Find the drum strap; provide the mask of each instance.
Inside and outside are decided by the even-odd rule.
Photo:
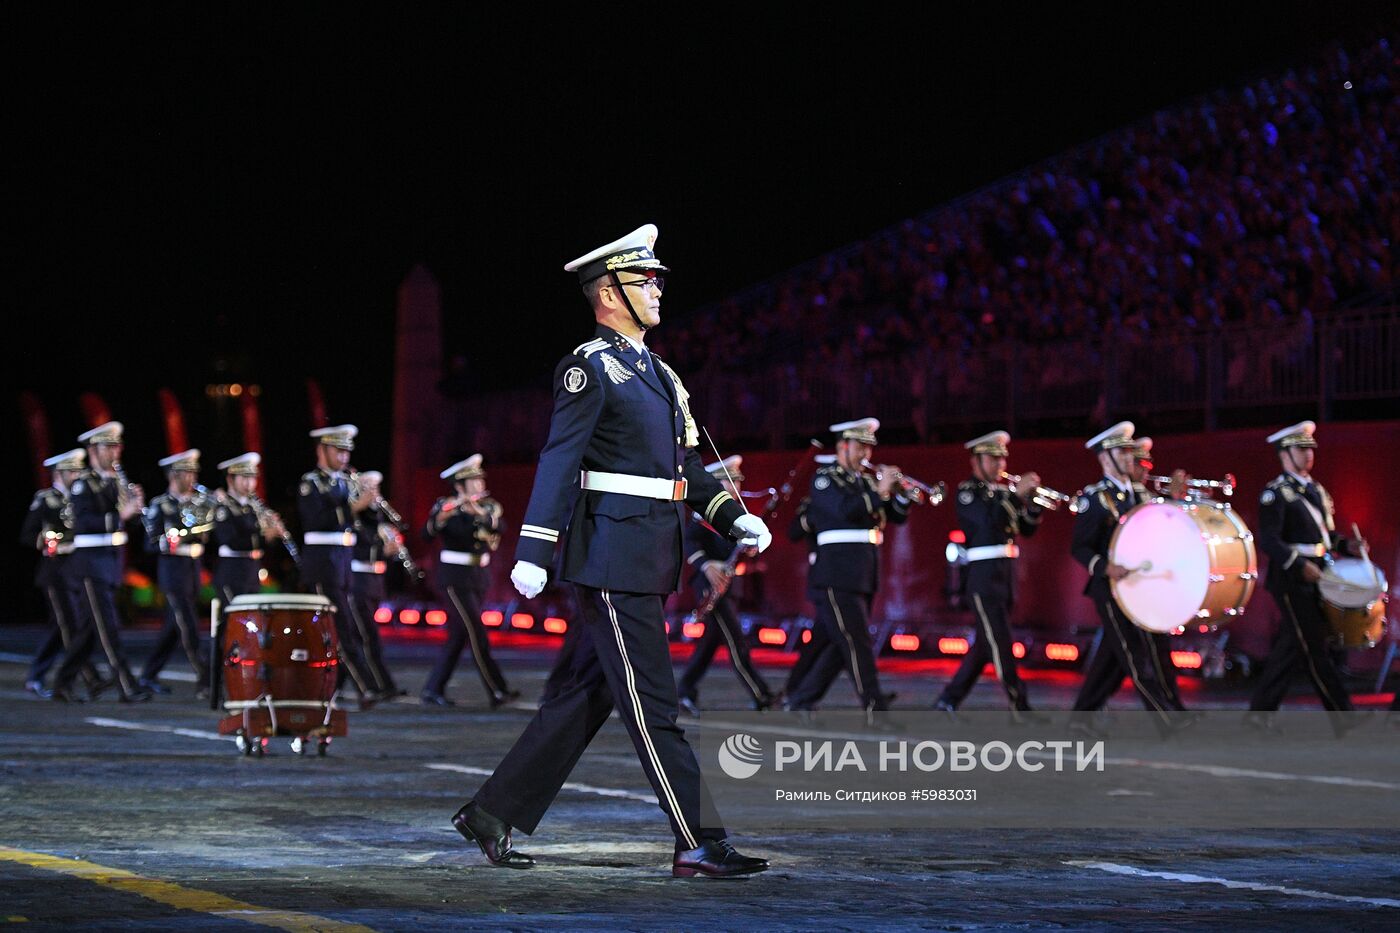
[[[1332,546],[1331,536],[1327,530],[1322,514],[1313,503],[1304,496],[1299,496],[1299,500],[1305,507],[1316,525],[1318,530],[1322,537],[1322,543],[1330,550]]]

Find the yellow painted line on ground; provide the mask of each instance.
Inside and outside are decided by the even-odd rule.
[[[141,876],[125,870],[103,866],[94,863],[8,847],[0,845],[0,859],[66,875],[139,896],[173,907],[298,933],[315,933],[319,931],[335,931],[339,933],[375,933],[371,928],[300,912],[263,908],[214,893]]]

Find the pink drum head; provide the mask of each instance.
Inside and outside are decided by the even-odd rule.
[[[1114,592],[1120,605],[1134,623],[1150,631],[1170,633],[1195,620],[1203,605],[1210,582],[1211,554],[1201,527],[1183,507],[1162,502],[1154,502],[1136,506],[1116,532],[1109,554],[1109,560],[1135,571],[1113,585]]]

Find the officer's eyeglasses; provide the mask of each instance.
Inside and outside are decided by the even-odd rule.
[[[638,280],[621,281],[620,285],[634,285],[645,289],[649,287],[654,289],[658,295],[664,293],[665,281],[665,277],[657,276]]]

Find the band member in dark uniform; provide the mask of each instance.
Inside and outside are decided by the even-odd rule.
[[[814,653],[810,669],[788,696],[789,709],[810,710],[819,702],[844,666],[850,673],[857,693],[867,712],[889,709],[890,696],[881,692],[868,625],[870,608],[878,585],[878,551],[887,524],[906,522],[911,503],[897,467],[877,466],[878,481],[862,470],[876,443],[877,419],[868,418],[830,426],[837,437],[837,461],[815,471],[804,520],[816,538],[817,552],[809,574],[809,588],[815,600],[816,620],[810,650]]]
[[[424,686],[421,697],[423,704],[448,706],[455,705],[446,695],[446,686],[465,646],[469,645],[492,709],[519,698],[519,692],[510,688],[491,653],[487,631],[481,620],[481,605],[491,582],[488,567],[499,544],[503,511],[500,504],[487,493],[481,454],[475,454],[445,469],[439,476],[452,482],[455,495],[436,500],[424,529],[426,539],[440,538],[442,542],[438,568],[438,585],[448,604],[448,639]]]
[[[118,422],[109,422],[80,435],[78,441],[86,445],[88,469],[73,480],[70,492],[73,511],[74,549],[69,567],[79,587],[79,624],[77,641],[54,677],[53,699],[63,701],[81,700],[73,691],[73,681],[87,664],[94,648],[100,643],[118,687],[120,699],[126,702],[150,700],[151,692],[140,686],[128,667],[120,636],[121,617],[115,600],[123,569],[123,551],[128,539],[125,525],[142,514],[145,503],[142,487],[127,482],[119,464],[123,448],[123,426]]]
[[[31,662],[25,681],[26,690],[44,699],[52,695],[43,685],[46,675],[61,654],[70,651],[78,638],[76,606],[77,586],[70,571],[70,557],[73,552],[73,516],[69,490],[72,483],[85,468],[86,453],[80,448],[46,459],[43,465],[51,470],[52,486],[36,492],[22,527],[20,539],[23,546],[35,549],[39,557],[34,582],[42,594],[53,629]],[[91,690],[100,681],[90,663],[82,671],[87,686]]]
[[[736,547],[731,539],[721,536],[693,513],[686,525],[685,542],[686,560],[693,569],[692,585],[696,588],[697,604],[703,604],[716,589],[720,595],[711,612],[701,621],[706,629],[694,646],[694,653],[679,679],[678,690],[680,706],[690,714],[698,716],[698,684],[708,669],[719,646],[724,645],[741,683],[750,695],[753,709],[765,710],[773,704],[774,698],[766,683],[752,663],[748,646],[733,604],[727,595],[734,573],[734,565],[728,563]],[[705,469],[718,480],[724,490],[737,500],[742,496],[739,486],[743,481],[741,456],[735,455],[709,465]]]
[[[511,581],[526,599],[541,593],[556,546],[563,543],[562,578],[576,585],[582,619],[591,637],[578,640],[570,682],[542,705],[510,752],[453,821],[463,835],[476,841],[492,864],[527,869],[534,861],[510,847],[512,827],[532,833],[592,738],[616,707],[676,838],[673,875],[743,875],[767,869],[767,861],[738,854],[715,819],[698,762],[676,721],[678,708],[663,613],[665,596],[678,587],[682,562],[683,504],[702,515],[719,533],[766,548],[772,539],[762,522],[746,512],[704,469],[697,451],[699,436],[681,379],[643,344],[645,332],[659,322],[664,269],[652,251],[658,230],[650,224],[565,266],[577,275],[597,321],[596,335],[563,357],[554,374],[554,411],[519,539]]]
[[[261,456],[253,451],[218,463],[218,468],[226,472],[225,488],[216,492],[217,504],[211,542],[218,548],[213,581],[215,591],[225,604],[237,596],[258,593],[261,589],[261,579],[266,548],[270,539],[286,533],[280,517],[264,507],[256,495]]]
[[[1041,479],[1035,472],[1024,473],[1013,487],[1000,482],[1006,468],[1010,435],[1004,431],[994,431],[964,444],[971,453],[972,477],[959,485],[957,495],[957,518],[964,537],[967,557],[966,594],[977,622],[976,634],[954,677],[943,689],[934,707],[952,714],[963,701],[990,660],[1015,715],[1032,709],[1014,657],[1009,618],[1014,599],[1016,564],[1020,551],[1015,538],[1032,536],[1039,527],[1043,509],[1033,500]]]
[[[334,622],[339,640],[340,666],[337,677],[337,688],[341,687],[349,676],[359,692],[361,709],[368,708],[381,699],[363,656],[360,636],[353,621],[350,597],[352,552],[356,539],[354,528],[356,515],[370,505],[377,493],[373,487],[360,481],[358,475],[346,473],[358,428],[352,424],[312,430],[309,435],[317,440],[317,468],[303,475],[299,487],[298,505],[303,531],[301,578],[303,587],[328,598],[336,608]]]
[[[157,579],[166,603],[165,622],[140,677],[140,685],[158,694],[170,694],[172,689],[159,682],[158,677],[179,642],[195,671],[197,684],[207,683],[206,655],[200,647],[201,626],[198,615],[198,599],[205,542],[213,528],[217,501],[197,485],[200,451],[192,449],[159,460],[168,480],[167,491],[153,498],[145,510],[146,550],[157,555]]]
[[[356,516],[356,538],[351,565],[351,590],[350,603],[355,627],[359,636],[366,665],[377,692],[386,697],[405,694],[396,685],[384,661],[382,646],[374,616],[377,609],[387,596],[386,579],[388,568],[386,542],[402,542],[402,531],[381,508],[382,499],[376,494],[374,501]],[[378,471],[366,471],[360,475],[366,485],[378,490],[382,487],[383,475]]]
[[[1122,579],[1131,571],[1110,561],[1108,553],[1112,533],[1121,515],[1148,498],[1148,491],[1135,480],[1139,449],[1133,438],[1134,424],[1123,421],[1086,442],[1085,448],[1094,452],[1104,472],[1103,479],[1085,488],[1080,494],[1072,541],[1072,556],[1088,569],[1089,579],[1083,592],[1092,599],[1103,627],[1098,649],[1094,654],[1072,709],[1078,713],[1070,723],[1073,730],[1099,737],[1089,714],[1102,708],[1128,675],[1159,730],[1166,734],[1174,727],[1172,712],[1180,708],[1173,695],[1156,646],[1149,634],[1129,621],[1113,597],[1109,581]]]
[[[1297,670],[1304,671],[1326,710],[1336,712],[1353,710],[1352,702],[1327,647],[1331,632],[1322,610],[1319,586],[1332,552],[1358,556],[1364,543],[1337,536],[1331,495],[1312,477],[1317,445],[1314,421],[1304,421],[1271,434],[1266,440],[1275,447],[1283,472],[1266,486],[1260,497],[1259,523],[1256,541],[1269,560],[1265,585],[1280,608],[1281,623],[1251,699],[1249,724],[1266,730],[1275,728],[1269,714],[1278,709]],[[1346,719],[1333,719],[1342,730],[1351,725]]]

